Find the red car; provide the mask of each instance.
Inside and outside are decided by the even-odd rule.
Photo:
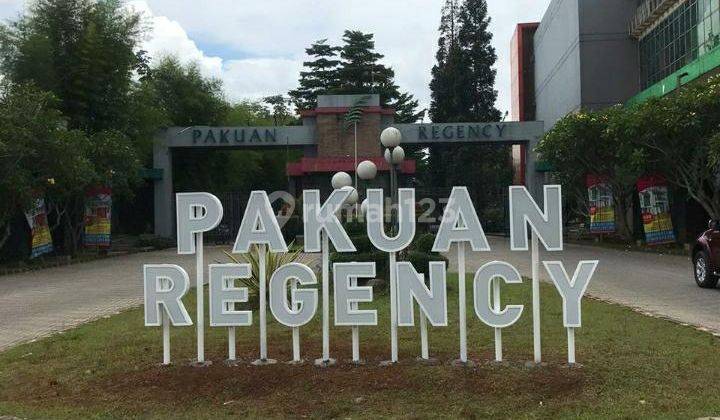
[[[695,280],[698,285],[703,288],[714,288],[717,284],[720,277],[720,221],[716,220],[711,220],[708,225],[708,230],[706,231],[697,238],[692,254]]]

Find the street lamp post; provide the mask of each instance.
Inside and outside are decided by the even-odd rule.
[[[398,326],[397,309],[397,296],[396,261],[397,257],[396,252],[390,252],[389,257],[391,314],[391,356],[390,363],[397,363],[398,359],[398,341],[397,330]],[[397,128],[389,127],[384,130],[381,134],[381,144],[388,149],[385,154],[386,159],[390,163],[391,175],[391,199],[394,205],[396,200],[395,163],[395,151],[400,145],[402,138],[402,134]],[[393,220],[392,227],[393,235],[395,231],[394,221]],[[400,152],[396,156],[404,158],[404,150],[401,157]]]

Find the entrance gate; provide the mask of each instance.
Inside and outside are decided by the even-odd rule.
[[[216,149],[298,148],[302,150],[307,160],[294,176],[304,176],[304,170],[328,173],[339,170],[353,171],[354,165],[352,157],[353,144],[351,136],[343,131],[341,115],[349,110],[353,103],[361,98],[369,105],[363,108],[363,121],[357,128],[358,136],[355,147],[361,150],[360,156],[382,160],[382,152],[379,142],[379,134],[382,129],[392,126],[400,130],[403,136],[402,143],[412,145],[493,143],[521,145],[522,180],[538,203],[542,203],[541,174],[536,171],[537,156],[534,150],[544,132],[544,124],[539,122],[456,123],[450,124],[393,124],[394,110],[380,107],[379,95],[330,95],[318,97],[318,109],[302,112],[303,126],[269,127],[172,127],[164,130],[157,135],[154,146],[154,168],[162,171],[162,178],[156,181],[154,195],[155,233],[160,236],[171,237],[175,235],[174,192],[173,186],[172,157],[173,150],[181,148]],[[499,203],[507,203],[507,197],[492,197],[493,203],[478,203],[478,212],[490,210],[500,212]],[[226,211],[233,212],[235,208],[231,202]],[[227,225],[231,232],[236,232],[238,227]],[[503,226],[494,227],[488,230],[504,230]],[[443,196],[447,199],[449,190]],[[432,195],[440,195],[438,190]]]

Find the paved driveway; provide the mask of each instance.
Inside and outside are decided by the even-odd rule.
[[[74,327],[84,322],[116,313],[121,310],[142,304],[143,297],[142,278],[142,265],[148,263],[170,263],[182,265],[188,272],[194,285],[195,256],[178,256],[173,248],[165,251],[128,255],[79,264],[0,277],[0,350],[30,340]],[[206,247],[205,256],[207,264],[216,260],[225,261],[226,257],[222,253],[222,248]]]
[[[564,262],[568,273],[572,274],[579,260],[600,260],[599,266],[588,288],[589,295],[696,326],[720,334],[720,288],[709,290],[697,287],[692,277],[692,269],[689,257],[648,253],[623,251],[582,245],[566,244],[565,251],[558,253],[545,252],[541,244],[541,260],[560,260]],[[525,276],[531,276],[529,252],[510,252],[509,238],[489,237],[492,252],[467,254],[468,271],[479,268],[484,263],[493,260],[500,260],[510,262]],[[455,254],[450,253],[451,270],[457,271],[457,260]],[[541,264],[541,278],[546,281],[550,279]]]

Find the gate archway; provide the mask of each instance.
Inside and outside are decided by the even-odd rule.
[[[155,183],[154,200],[155,234],[167,237],[174,236],[174,194],[172,164],[173,149],[232,149],[297,148],[302,150],[304,156],[299,162],[288,165],[287,171],[292,183],[288,186],[290,193],[309,188],[329,188],[329,182],[318,182],[321,177],[329,178],[330,174],[337,171],[353,172],[355,167],[355,149],[359,160],[371,159],[378,164],[380,171],[387,171],[379,141],[379,134],[385,127],[394,126],[403,133],[403,144],[426,146],[437,144],[455,145],[493,143],[520,145],[521,184],[526,185],[538,202],[542,201],[540,173],[536,171],[537,157],[534,150],[544,132],[544,124],[540,122],[454,123],[450,124],[394,124],[394,109],[381,107],[379,95],[328,95],[319,97],[317,109],[301,112],[303,126],[262,127],[170,127],[157,134],[154,147],[154,168],[163,174]],[[363,117],[353,131],[345,128],[343,116],[360,100],[364,101]],[[408,160],[400,170],[407,175],[415,172],[414,162]]]

